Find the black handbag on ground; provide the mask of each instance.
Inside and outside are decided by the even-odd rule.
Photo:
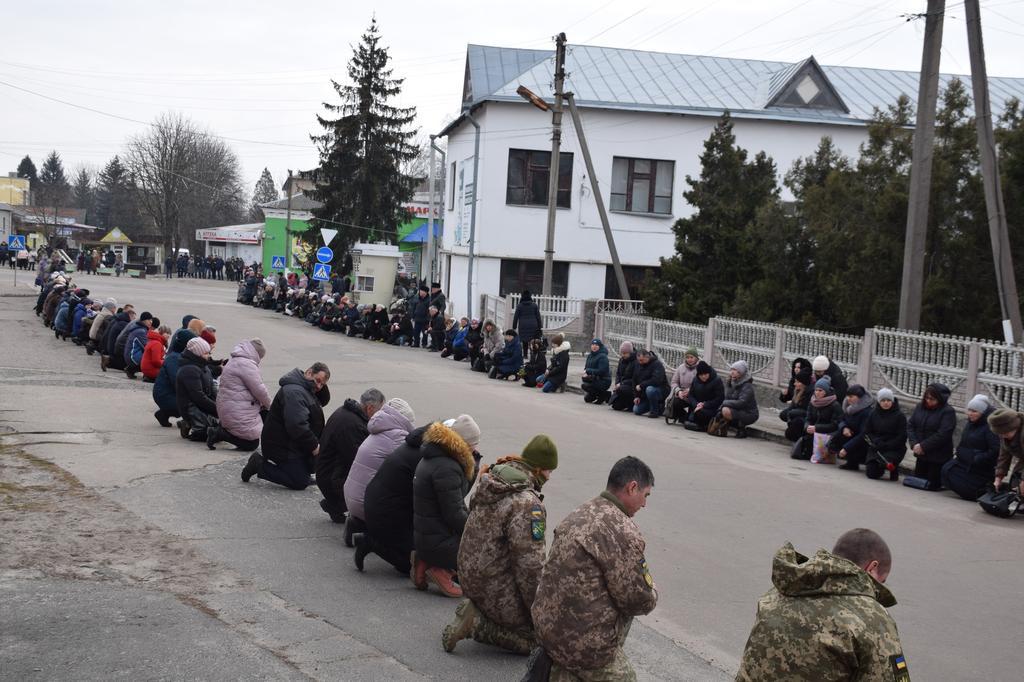
[[[1021,476],[1018,474],[1013,476],[1008,484],[1004,483],[998,490],[993,489],[985,493],[977,500],[979,505],[987,513],[1003,518],[1009,518],[1020,512],[1022,508],[1022,499],[1019,491]]]
[[[809,460],[811,455],[810,450],[807,446],[806,439],[807,441],[806,435],[798,438],[791,447],[790,458],[796,460]]]

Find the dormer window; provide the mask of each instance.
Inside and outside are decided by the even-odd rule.
[[[773,75],[766,107],[807,108],[837,110],[849,113],[848,109],[816,61],[813,56],[803,62],[793,65]]]

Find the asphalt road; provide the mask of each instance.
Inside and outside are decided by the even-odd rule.
[[[766,441],[717,439],[582,403],[579,396],[540,393],[493,381],[425,351],[395,348],[325,333],[297,321],[235,304],[233,284],[199,281],[83,279],[95,294],[133,303],[175,325],[188,312],[218,326],[217,356],[226,355],[235,340],[260,335],[268,349],[263,374],[271,388],[285,371],[321,360],[332,366],[332,409],[370,385],[410,401],[420,422],[470,412],[482,427],[481,451],[486,459],[517,452],[536,432],[549,433],[560,448],[560,466],[545,489],[550,527],[601,489],[611,463],[625,454],[639,455],[653,467],[657,481],[649,506],[636,517],[648,541],[647,557],[660,592],[659,607],[631,635],[630,653],[645,679],[723,679],[735,671],[760,595],[770,587],[770,560],[776,548],[789,539],[805,554],[830,545],[843,530],[862,525],[879,531],[894,548],[894,568],[888,583],[900,602],[893,610],[913,676],[927,681],[1018,678],[1021,662],[1016,634],[1024,625],[1024,616],[1004,598],[1019,583],[1021,518],[1001,521],[946,493],[926,493],[832,468],[790,461],[784,448]],[[148,523],[195,546],[205,556],[252,583],[247,592],[204,593],[203,608],[218,616],[221,626],[242,633],[310,676],[376,678],[517,679],[522,661],[468,642],[451,657],[440,652],[438,637],[455,604],[434,594],[419,594],[382,562],[369,560],[365,575],[357,573],[334,525],[320,512],[314,492],[292,493],[255,480],[247,486],[237,479],[244,457],[227,446],[212,453],[155,424],[147,386],[98,369],[98,360],[48,334],[31,313],[28,298],[0,298],[0,421],[25,434],[14,439],[36,455],[51,460]],[[305,614],[328,631],[273,646],[275,632],[295,633],[295,614]],[[0,272],[0,293],[11,294],[10,273]],[[303,642],[345,643],[301,648]],[[245,625],[249,608],[259,626]]]

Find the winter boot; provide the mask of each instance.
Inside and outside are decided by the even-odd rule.
[[[106,372],[109,365],[110,356],[105,355],[101,355],[100,363],[102,372]]]
[[[478,611],[474,604],[468,599],[463,599],[456,609],[454,621],[445,626],[442,636],[442,643],[444,650],[448,653],[453,652],[458,642],[471,636],[477,620]]]
[[[191,427],[187,421],[181,418],[177,423],[180,435],[182,439],[189,439],[189,435],[191,430]]]
[[[412,567],[410,571],[410,577],[416,589],[423,591],[427,589],[426,572],[428,568],[427,564],[416,557],[415,550],[410,554],[410,563]]]
[[[426,579],[431,583],[438,587],[445,596],[452,598],[461,598],[463,595],[461,588],[453,579],[455,575],[454,571],[437,567],[430,567],[425,570]]]
[[[161,427],[170,428],[171,424],[168,419],[168,417],[162,409],[158,410],[154,413],[154,416],[160,425]]]
[[[738,426],[735,437],[736,438],[740,439],[749,437],[745,426]]]
[[[365,534],[357,534],[355,545],[354,562],[358,571],[362,572],[364,569],[364,563],[365,559],[372,551],[370,543]]]
[[[209,450],[216,450],[216,443],[221,439],[219,436],[220,427],[211,427],[207,429],[206,444]]]
[[[248,483],[252,476],[258,473],[263,461],[261,453],[257,450],[252,453],[241,473],[241,481]]]

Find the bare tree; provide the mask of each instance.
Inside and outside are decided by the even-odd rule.
[[[157,119],[147,133],[132,138],[128,143],[126,163],[137,187],[140,208],[151,217],[164,239],[164,246],[176,250],[192,242],[192,229],[229,223],[238,220],[243,212],[244,202],[238,159],[223,141],[209,132],[200,129],[190,120],[179,114],[164,114]]]

